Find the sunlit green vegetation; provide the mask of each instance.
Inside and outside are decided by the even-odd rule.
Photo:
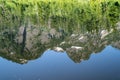
[[[118,0],[83,0],[85,1],[79,0],[1,0],[0,3],[0,25],[1,27],[5,26],[14,27],[18,27],[23,24],[24,24],[29,21],[32,25],[33,24],[41,26],[48,27],[63,28],[67,30],[67,31],[71,31],[71,32],[76,29],[76,30],[80,31],[81,30],[86,29],[89,31],[91,31],[91,29],[95,29],[103,27],[105,28],[110,27],[114,27],[116,22],[120,19],[120,1]]]

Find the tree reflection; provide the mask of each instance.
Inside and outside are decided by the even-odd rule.
[[[81,61],[81,60],[85,60],[89,59],[91,53],[97,53],[103,50],[107,45],[111,45],[115,47],[120,49],[120,45],[119,47],[120,41],[120,36],[119,38],[120,30],[120,5],[119,1],[107,1],[91,0],[87,3],[83,4],[80,4],[79,2],[72,0],[68,4],[67,0],[61,4],[61,1],[57,2],[57,1],[48,0],[48,1],[44,0],[46,1],[36,1],[34,5],[32,2],[28,3],[27,1],[0,1],[0,56],[12,61],[15,62],[22,64],[27,63],[29,60],[36,59],[39,57],[48,49],[59,51],[66,51],[68,55],[73,61],[77,63]],[[116,26],[117,21],[118,22],[118,26],[116,28]]]
[[[119,42],[120,39],[119,34],[120,34],[119,30],[113,30],[109,31],[105,30],[99,30],[99,32],[91,32],[70,34],[65,31],[60,32],[59,30],[52,28],[48,31],[44,30],[38,29],[38,27],[28,25],[26,28],[23,26],[22,25],[19,29],[15,29],[19,31],[14,32],[13,30],[6,31],[6,30],[1,31],[0,44],[0,56],[7,59],[20,64],[24,64],[28,62],[29,60],[36,59],[42,55],[47,49],[55,50],[55,46],[56,47],[63,49],[74,62],[77,63],[82,62],[80,61],[85,60],[89,59],[89,58],[92,53],[96,53],[100,52],[108,45],[112,45],[112,46],[120,49]],[[24,35],[24,30],[27,33],[25,34]],[[21,27],[23,28],[21,31]],[[104,33],[103,35],[102,33],[103,31]],[[106,32],[107,35],[105,35]],[[26,39],[26,40],[24,39],[25,37]],[[52,29],[52,32],[49,31],[51,31]],[[65,35],[68,34],[70,35]]]
[[[79,63],[81,60],[85,60],[89,59],[91,53],[98,53],[102,51],[106,46],[110,45],[119,49],[120,49],[119,43],[120,44],[119,42],[120,40],[119,41],[120,37],[119,36],[120,32],[116,30],[117,31],[114,31],[107,35],[103,38],[101,40],[101,37],[97,37],[100,35],[96,34],[94,37],[93,34],[89,34],[88,40],[85,42],[84,43],[78,42],[75,44],[73,42],[75,41],[70,41],[73,43],[70,44],[80,46],[84,48],[81,50],[77,49],[73,48],[75,49],[71,48],[70,47],[67,51],[68,56],[75,62]]]

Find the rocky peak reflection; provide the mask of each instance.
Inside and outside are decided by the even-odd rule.
[[[119,29],[115,30],[111,29],[111,30],[104,29],[97,32],[91,33],[92,32],[79,33],[81,32],[75,33],[70,33],[66,31],[63,29],[59,29],[51,28],[48,30],[44,29],[43,27],[39,28],[35,26],[32,26],[28,25],[27,27],[23,26],[17,29],[10,29],[12,30],[5,29],[0,32],[0,52],[0,56],[7,59],[20,64],[24,64],[31,60],[39,58],[45,51],[49,49],[54,50],[58,52],[62,52],[66,51],[67,55],[76,63],[82,62],[80,61],[89,59],[91,53],[97,53],[101,51],[108,45],[110,45],[119,49],[120,49],[120,39],[119,35],[120,33]]]

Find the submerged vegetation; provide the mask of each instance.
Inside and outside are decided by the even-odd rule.
[[[100,46],[97,48],[101,48],[100,52],[105,46],[106,45],[111,44],[110,40],[106,40],[112,38],[105,38],[107,37],[102,34],[101,36],[101,31],[106,32],[107,35],[115,32],[117,28],[116,25],[120,20],[120,0],[67,0],[0,0],[0,52],[0,56],[1,56],[8,59],[22,64],[26,62],[29,60],[37,58],[43,54],[43,52],[49,48],[52,48],[58,46],[62,47],[62,48],[68,52],[68,56],[76,62],[80,62],[81,58],[84,59],[88,59],[90,54],[93,52],[91,51],[98,52],[95,46]],[[72,46],[81,46],[85,48],[81,51],[78,51],[80,50],[74,51],[76,50],[69,48]],[[62,42],[65,42],[65,44],[61,45]],[[91,49],[88,47],[92,45]],[[114,35],[110,37],[114,38]],[[90,52],[85,52],[88,50]],[[119,33],[119,31],[115,33]]]

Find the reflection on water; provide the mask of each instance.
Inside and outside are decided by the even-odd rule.
[[[89,59],[89,60],[82,61],[80,64],[76,64],[69,58],[65,52],[59,52],[59,53],[52,50],[45,51],[41,58],[39,58],[35,60],[30,61],[29,63],[21,66],[20,64],[15,64],[17,63],[10,62],[2,58],[0,58],[0,64],[1,66],[0,71],[1,71],[0,75],[0,79],[3,80],[82,80],[80,79],[85,80],[119,80],[120,78],[120,63],[119,65],[120,57],[120,50],[117,49],[112,47],[113,46],[107,46],[106,48],[99,53],[97,54],[91,54],[91,56]]]
[[[0,69],[1,73],[0,74],[0,79],[3,80],[82,80],[97,80],[119,80],[120,78],[120,68],[119,70],[120,65],[118,61],[120,60],[120,35],[119,37],[120,32],[119,27],[115,29],[108,29],[110,30],[104,29],[98,30],[98,32],[87,32],[81,33],[83,32],[78,32],[70,33],[63,29],[59,29],[51,28],[48,30],[28,25],[27,27],[23,26],[17,29],[7,30],[6,29],[1,31],[0,34],[0,57],[1,55],[0,62],[1,67]],[[20,64],[25,64],[23,65]]]
[[[21,26],[21,27],[17,29],[7,30],[6,29],[1,31],[0,44],[0,56],[7,59],[17,63],[23,64],[28,62],[30,60],[36,59],[42,55],[45,51],[49,49],[58,52],[66,52],[67,54],[70,58],[72,60],[76,63],[80,63],[82,60],[86,60],[90,58],[91,53],[96,53],[100,52],[108,45],[110,45],[116,48],[120,49],[119,43],[120,45],[120,39],[119,35],[120,33],[119,29],[114,30],[112,29],[106,30],[108,29],[102,29],[97,32],[91,33],[93,32],[89,32],[79,33],[81,32],[71,33],[67,32],[63,29],[59,29],[51,28],[47,31],[46,28],[44,31],[44,29],[33,26],[27,25],[29,26]]]
[[[120,68],[119,70],[120,65],[118,61],[120,60],[119,55],[120,57],[120,35],[119,37],[120,31],[120,3],[118,0],[112,1],[107,1],[91,0],[80,5],[78,1],[70,0],[70,2],[66,0],[64,1],[45,0],[45,1],[30,1],[9,1],[5,0],[0,2],[0,67],[0,80],[60,80],[116,80],[120,80]]]

